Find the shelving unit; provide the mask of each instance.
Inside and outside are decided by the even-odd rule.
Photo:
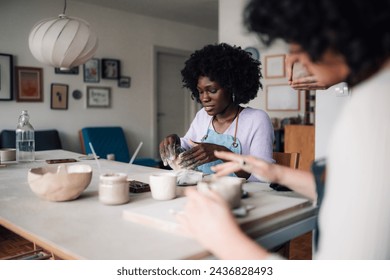
[[[304,124],[307,125],[314,125],[315,121],[315,91],[307,90],[304,91],[305,95],[305,105],[304,120]]]

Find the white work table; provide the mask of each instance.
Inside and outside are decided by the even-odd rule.
[[[94,160],[85,160],[78,162],[90,165],[94,169],[91,183],[78,199],[66,202],[51,202],[40,199],[30,190],[27,181],[27,175],[30,168],[46,165],[44,160],[62,158],[78,158],[81,154],[60,150],[50,151],[36,152],[36,161],[32,163],[17,164],[12,162],[5,167],[0,168],[0,224],[12,231],[65,259],[100,259],[104,260],[115,259],[119,260],[132,259],[144,260],[149,259],[196,259],[209,257],[209,253],[195,241],[186,237],[127,220],[122,217],[124,210],[163,202],[152,200],[150,192],[138,194],[130,193],[130,202],[122,205],[111,206],[102,204],[98,198],[99,172],[97,164]],[[305,205],[273,215],[244,227],[245,231],[253,238],[267,248],[271,248],[314,229],[318,210],[309,203]],[[103,172],[113,171],[127,173],[130,178],[141,181],[148,182],[151,173],[170,171],[104,160],[99,160]],[[272,196],[297,196],[292,193],[280,194],[270,189],[267,184],[255,183],[248,183],[243,186],[251,194],[262,193]],[[184,187],[178,187],[181,191]]]

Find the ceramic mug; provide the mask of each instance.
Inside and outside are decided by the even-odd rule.
[[[0,149],[0,162],[13,161],[17,160],[16,159],[16,149],[12,148],[4,148]]]
[[[168,200],[173,199],[176,197],[176,193],[177,175],[173,173],[156,173],[158,174],[154,174],[150,175],[149,181],[152,197],[157,200]]]
[[[102,203],[110,205],[115,205],[127,203],[129,200],[129,186],[127,180],[127,174],[123,173],[105,173],[100,176],[99,189],[99,199]]]
[[[225,176],[226,177],[214,177],[211,179],[198,182],[197,189],[199,192],[203,192],[207,189],[212,190],[218,193],[229,205],[233,209],[238,207],[241,205],[242,187],[243,181],[241,178]]]

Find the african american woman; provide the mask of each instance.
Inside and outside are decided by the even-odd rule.
[[[261,74],[259,61],[251,57],[249,53],[239,47],[224,43],[212,45],[208,45],[194,52],[186,62],[184,68],[181,72],[184,87],[190,90],[193,98],[203,106],[197,113],[187,133],[181,138],[175,134],[167,136],[160,144],[160,155],[165,165],[170,164],[178,157],[178,168],[195,169],[206,174],[214,173],[209,168],[223,162],[215,157],[214,151],[224,151],[255,156],[271,163],[274,162],[272,158],[274,135],[272,124],[268,115],[263,110],[240,106],[246,104],[257,96],[257,92],[262,86],[260,82]],[[241,170],[229,175],[245,178],[249,181],[259,181],[255,177],[245,171]]]

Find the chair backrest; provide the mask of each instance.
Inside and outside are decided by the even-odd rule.
[[[277,164],[289,167],[294,169],[298,169],[299,165],[300,154],[296,152],[289,153],[281,152],[273,152],[273,158]]]
[[[58,131],[54,129],[48,130],[37,130],[34,132],[35,138],[35,150],[38,151],[47,150],[62,149],[62,144],[59,135]],[[0,136],[0,147],[5,148],[15,148],[16,143],[16,137],[15,130],[2,130]]]
[[[88,154],[92,153],[89,143],[91,141],[92,146],[98,156],[102,158],[106,158],[108,154],[114,154],[116,161],[126,162],[130,162],[130,157],[128,148],[127,143],[124,132],[122,128],[117,126],[107,126],[103,127],[86,127],[82,128],[79,132],[80,140],[83,152],[83,153]]]

